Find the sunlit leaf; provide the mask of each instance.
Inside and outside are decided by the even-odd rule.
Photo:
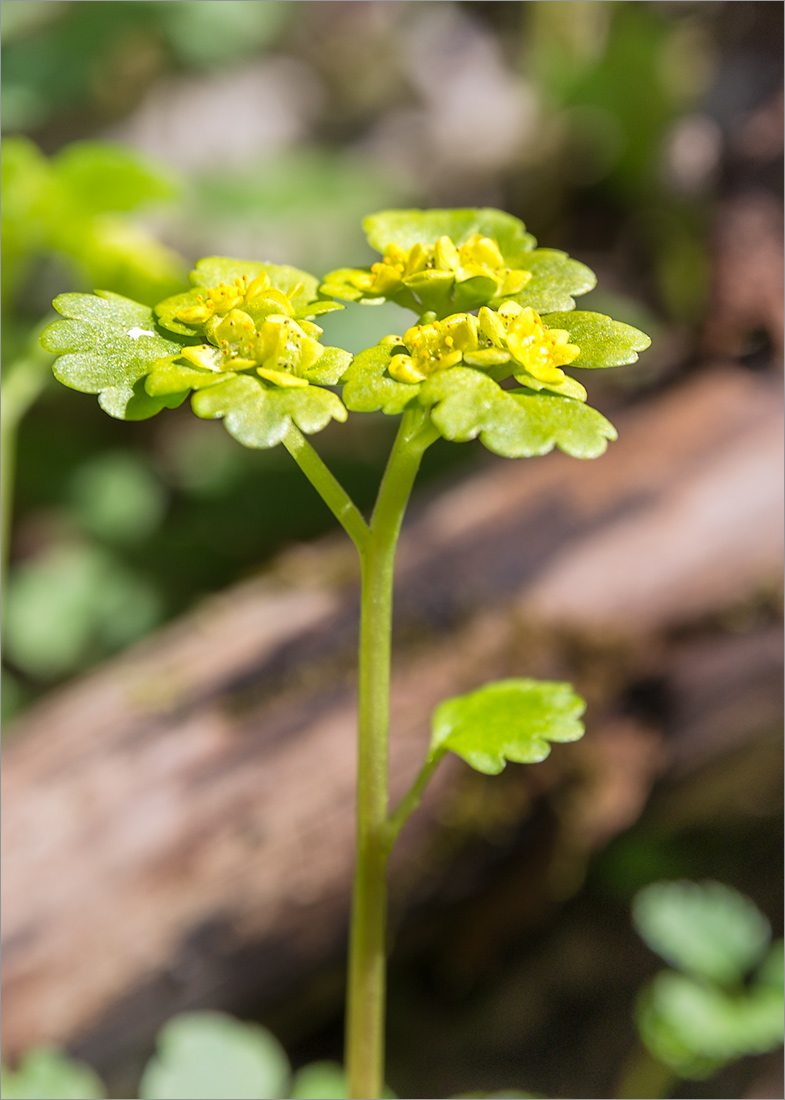
[[[419,388],[418,401],[432,407],[432,420],[443,436],[451,441],[462,442],[478,437],[489,450],[506,457],[529,457],[546,454],[555,446],[574,457],[592,458],[604,453],[608,441],[616,438],[615,429],[600,413],[580,401],[544,392],[502,390],[497,383],[480,371],[457,367],[433,373]]]
[[[192,398],[192,406],[196,415],[204,419],[223,418],[227,431],[243,445],[255,448],[270,448],[281,442],[293,421],[306,435],[321,431],[332,419],[343,421],[348,417],[344,405],[335,393],[317,386],[298,388],[280,388],[268,385],[252,375],[236,375],[195,393]]]
[[[53,367],[55,377],[65,385],[83,392],[99,394],[102,407],[113,416],[123,419],[143,419],[182,400],[182,396],[153,398],[146,394],[141,381],[159,359],[179,353],[183,343],[162,334],[149,307],[105,291],[94,295],[64,294],[55,299],[54,306],[66,319],[51,324],[41,335],[41,346],[59,357]]]
[[[433,717],[430,753],[433,757],[452,750],[477,770],[489,774],[497,774],[503,770],[506,762],[535,763],[544,760],[550,754],[550,742],[568,742],[578,740],[585,730],[580,719],[586,705],[569,683],[539,681],[528,679],[510,679],[489,684],[473,692],[447,700],[436,709]]]
[[[549,314],[542,318],[550,328],[567,330],[570,335],[570,343],[581,347],[581,355],[570,364],[570,368],[592,369],[627,365],[637,361],[639,353],[650,346],[651,340],[647,335],[629,325],[611,319],[601,314],[587,311],[572,311]]]
[[[750,900],[733,889],[718,882],[701,882],[675,881],[654,883],[638,891],[633,906],[633,919],[638,932],[650,948],[671,964],[700,978],[723,984],[738,983],[762,958],[770,941],[770,928],[767,920]]]
[[[574,309],[574,297],[588,292],[596,285],[596,277],[589,268],[560,251],[548,249],[537,249],[520,258],[519,268],[531,271],[532,277],[521,292],[511,297],[524,307],[531,307],[541,314]]]
[[[289,1076],[289,1063],[283,1050],[275,1038],[262,1027],[241,1022],[221,1013],[204,1011],[184,1014],[170,1021],[158,1035],[158,1052],[147,1065],[140,1087],[141,1100],[225,1100],[228,1096],[238,1100],[275,1100],[286,1096]]]
[[[98,1100],[106,1096],[104,1085],[91,1068],[84,1063],[70,1058],[55,1048],[42,1047],[29,1051],[23,1058],[15,1071],[2,1067],[2,1100]]]
[[[363,351],[353,359],[344,376],[345,383],[342,395],[344,403],[350,411],[371,412],[380,410],[389,415],[397,415],[418,395],[420,386],[397,381],[387,374],[387,369],[392,353],[392,345],[382,344]]]

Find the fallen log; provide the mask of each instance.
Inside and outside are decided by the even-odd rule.
[[[346,928],[353,845],[354,686],[357,592],[351,547],[329,540],[285,555],[269,572],[213,599],[136,648],[45,699],[19,721],[7,751],[3,776],[4,1050],[11,1054],[36,1042],[89,1043],[103,1062],[135,1056],[165,1018],[188,1007],[268,1005],[303,979],[316,962],[341,953]],[[771,378],[718,367],[622,416],[612,459],[582,465],[560,455],[535,463],[492,462],[415,513],[402,538],[396,594],[397,638],[392,701],[391,788],[399,797],[418,768],[427,741],[429,712],[441,698],[499,675],[573,676],[590,701],[590,738],[575,748],[559,749],[528,783],[556,786],[572,763],[595,776],[579,816],[590,848],[626,826],[639,812],[658,773],[699,755],[711,740],[699,718],[675,720],[676,735],[619,720],[618,700],[636,677],[655,674],[670,682],[679,666],[665,649],[672,633],[778,586],[781,558],[781,403]],[[718,752],[769,726],[779,707],[780,651],[775,637],[763,630],[743,637],[734,657],[718,661],[702,690],[731,710]],[[419,818],[407,828],[397,863],[398,880],[412,886],[443,804],[461,764],[440,772]],[[612,652],[602,684],[574,656]],[[699,706],[690,682],[675,688],[680,718]]]

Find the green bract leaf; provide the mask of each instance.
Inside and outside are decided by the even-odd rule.
[[[637,894],[633,906],[633,919],[638,932],[650,948],[671,964],[700,978],[721,984],[736,984],[761,960],[769,944],[771,926],[751,901],[733,889],[717,882],[700,883],[677,881],[650,884]]]
[[[439,238],[446,235],[458,246],[477,233],[496,240],[506,260],[515,259],[535,248],[535,238],[525,230],[523,222],[511,215],[492,208],[465,208],[420,210],[416,209],[383,211],[365,218],[362,224],[371,247],[382,253],[390,243],[409,250],[417,243],[427,246],[434,246]]]
[[[312,366],[303,372],[303,376],[312,382],[321,385],[335,385],[341,381],[352,360],[351,354],[338,347],[327,347],[319,360]]]
[[[419,388],[418,399],[422,404],[434,406],[431,414],[433,422],[444,437],[453,441],[462,442],[478,437],[489,450],[506,457],[530,457],[547,453],[555,446],[576,458],[594,458],[605,452],[608,440],[616,439],[615,429],[600,413],[579,401],[547,393],[502,390],[497,383],[480,371],[459,367],[433,373]]]
[[[524,307],[531,307],[541,314],[574,309],[574,297],[588,292],[596,285],[596,277],[589,268],[560,251],[548,249],[537,249],[520,258],[519,267],[532,272],[532,277],[522,291],[510,297]],[[506,299],[498,299],[499,304]]]
[[[56,178],[66,188],[73,203],[91,214],[110,211],[128,211],[144,203],[173,198],[177,190],[172,179],[166,177],[160,168],[148,163],[137,153],[116,145],[100,142],[85,141],[68,145],[53,159],[52,164]]]
[[[535,763],[544,760],[550,753],[550,742],[568,742],[578,740],[585,731],[580,719],[586,705],[569,684],[525,679],[509,679],[487,685],[469,694],[448,700],[440,705],[434,713],[430,754],[432,758],[449,750],[459,755],[476,770],[489,774],[497,774],[504,769],[506,760],[519,763]]]
[[[649,347],[651,339],[639,330],[601,314],[587,311],[573,311],[548,314],[541,319],[551,328],[567,330],[570,335],[570,343],[581,347],[581,355],[570,364],[570,368],[592,369],[627,365],[637,361],[639,352]]]
[[[288,1059],[277,1040],[261,1026],[243,1023],[218,1012],[195,1012],[177,1017],[163,1028],[158,1037],[158,1053],[149,1061],[139,1089],[142,1100],[223,1100],[229,1096],[238,1100],[274,1100],[286,1096],[289,1073]]]
[[[700,1079],[708,1076],[726,1063],[747,1055],[763,1053],[782,1045],[783,999],[780,990],[762,987],[734,995],[674,971],[662,971],[641,994],[637,1007],[637,1024],[643,1041],[652,1054],[683,1077]]]
[[[32,1050],[25,1055],[14,1072],[4,1066],[2,1070],[2,1097],[6,1100],[98,1100],[106,1095],[103,1084],[91,1068],[84,1063],[71,1059],[57,1049],[43,1047]]]
[[[41,344],[46,350],[58,356],[53,368],[55,377],[70,388],[100,395],[99,400],[106,412],[118,418],[132,420],[143,419],[182,401],[184,394],[153,398],[146,394],[142,381],[157,361],[164,357],[178,354],[184,342],[162,334],[149,308],[117,295],[103,291],[96,294],[64,294],[55,299],[54,306],[67,319],[53,323],[41,335]]]
[[[343,401],[350,411],[371,412],[380,410],[389,415],[398,415],[417,395],[421,386],[397,381],[387,374],[387,368],[393,353],[393,345],[381,344],[362,352],[353,359],[344,376]]]
[[[345,1100],[348,1096],[348,1087],[344,1070],[338,1063],[326,1061],[306,1065],[295,1074],[290,1092],[291,1100]]]
[[[346,409],[338,396],[331,391],[315,386],[300,388],[281,388],[270,386],[252,375],[233,375],[229,378],[217,381],[215,385],[198,391],[193,395],[192,406],[196,415],[204,419],[223,418],[228,432],[243,445],[255,448],[270,448],[281,442],[293,421],[305,434],[312,434],[323,429],[331,419],[345,421],[347,417]]]

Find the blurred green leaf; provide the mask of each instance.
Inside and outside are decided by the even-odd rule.
[[[228,1096],[238,1100],[275,1100],[286,1096],[290,1070],[287,1057],[277,1040],[262,1027],[237,1021],[231,1017],[218,1012],[194,1012],[176,1017],[159,1032],[157,1053],[147,1065],[140,1086],[140,1097],[144,1100],[225,1100]]]
[[[146,633],[161,617],[157,595],[147,582],[131,572],[113,556],[97,547],[60,545],[53,547],[36,558],[22,562],[10,575],[4,623],[6,652],[12,662],[29,674],[41,679],[50,679],[76,670],[87,660],[127,644]]]
[[[770,930],[768,922],[751,901],[733,889],[717,882],[700,883],[678,881],[653,883],[639,891],[633,903],[633,921],[638,932],[650,948],[671,964],[699,978],[728,985],[739,982],[761,959],[769,944]]]
[[[445,701],[435,710],[430,750],[431,757],[449,750],[460,756],[475,769],[486,774],[497,774],[503,770],[507,760],[518,763],[535,763],[544,760],[550,753],[550,742],[568,742],[580,739],[585,731],[580,718],[586,706],[569,683],[511,679],[488,684],[474,692]]]
[[[23,1057],[17,1069],[13,1072],[4,1066],[2,1070],[2,1100],[98,1100],[106,1096],[104,1085],[91,1068],[84,1063],[70,1058],[55,1048],[41,1047],[30,1051]]]
[[[97,214],[111,211],[126,212],[150,202],[172,199],[177,195],[178,189],[173,178],[162,169],[149,163],[136,151],[102,142],[85,141],[67,145],[52,161],[55,178],[68,195],[74,206],[82,207],[87,214]]]
[[[74,513],[85,530],[98,537],[119,543],[134,543],[145,539],[157,528],[163,518],[166,505],[166,495],[162,484],[142,458],[133,452],[110,452],[98,456],[77,470],[71,481],[70,494]]]
[[[256,54],[275,40],[294,13],[290,5],[280,0],[179,0],[179,2],[164,4],[161,16],[170,35],[173,49],[182,61],[200,68],[217,67]]]
[[[323,1061],[305,1066],[295,1073],[289,1095],[292,1100],[345,1100],[348,1096],[348,1087],[344,1070],[338,1063]]]
[[[195,392],[192,398],[192,406],[196,415],[204,419],[223,418],[227,432],[246,447],[263,448],[274,447],[282,441],[292,422],[305,434],[312,434],[322,430],[332,419],[346,421],[346,409],[338,396],[331,391],[317,386],[285,389],[267,385],[259,379],[250,375],[236,375],[215,385]]]
[[[747,1055],[764,1053],[782,1045],[783,1021],[783,998],[781,990],[766,986],[755,987],[749,992],[729,993],[674,971],[662,971],[641,994],[637,1008],[637,1021],[642,1040],[653,1055],[684,1077],[700,1079],[710,1075],[726,1063]]]

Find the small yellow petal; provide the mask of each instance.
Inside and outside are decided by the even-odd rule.
[[[418,383],[424,381],[426,376],[416,369],[413,361],[410,356],[403,354],[397,354],[391,358],[387,369],[391,377],[400,382],[412,384]]]
[[[265,379],[274,383],[282,387],[295,388],[307,387],[310,383],[305,379],[287,372],[261,366],[256,368],[258,374]]]

